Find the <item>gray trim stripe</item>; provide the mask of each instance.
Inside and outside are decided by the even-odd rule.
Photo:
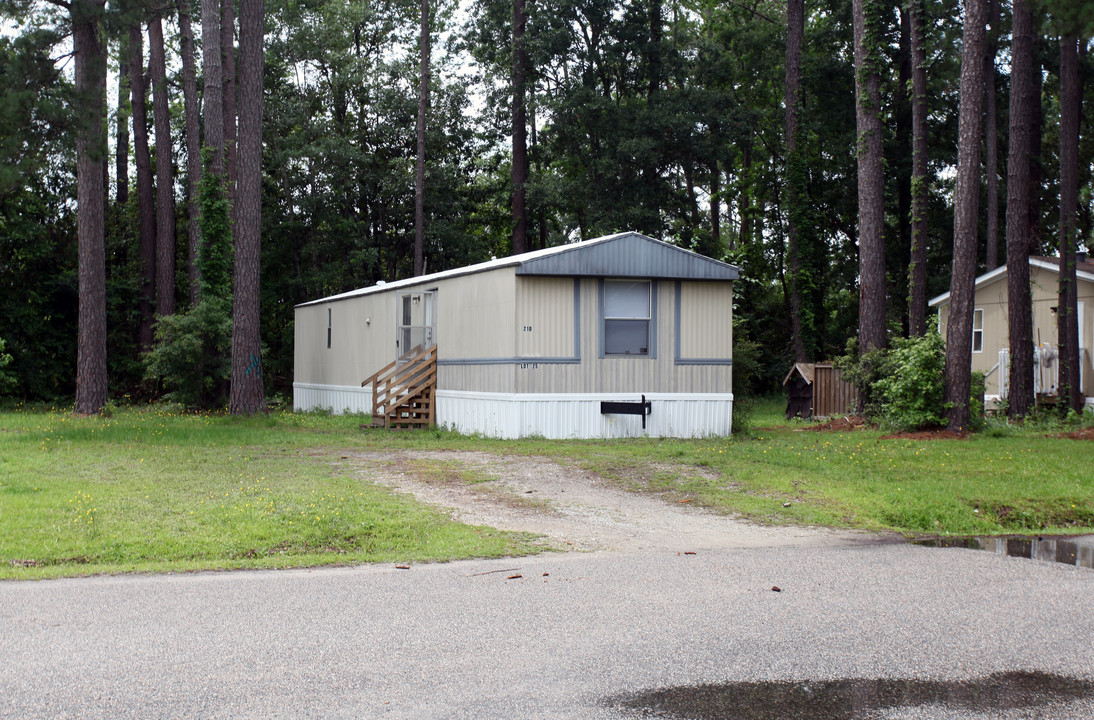
[[[494,357],[490,358],[458,358],[438,359],[436,364],[441,365],[461,366],[480,365],[532,364],[580,364],[580,357]]]
[[[673,364],[683,366],[731,366],[733,362],[732,358],[676,358]]]

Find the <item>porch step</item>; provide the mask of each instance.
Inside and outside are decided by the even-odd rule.
[[[382,427],[392,429],[405,429],[427,427],[434,424],[433,399],[437,376],[436,361],[437,353],[436,346],[431,346],[406,359],[403,364],[392,363],[365,380],[362,385],[371,384],[373,389],[373,405],[371,427]]]

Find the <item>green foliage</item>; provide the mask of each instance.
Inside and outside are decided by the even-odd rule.
[[[848,343],[848,354],[837,361],[845,379],[857,386],[864,400],[864,412],[867,417],[898,431],[906,431],[942,427],[947,424],[945,413],[948,407],[944,399],[945,345],[935,322],[928,322],[928,330],[922,337],[894,339],[891,349],[877,349],[858,357],[856,339]],[[977,431],[985,428],[984,398],[985,380],[983,373],[975,372],[971,376],[970,399],[970,430]]]
[[[946,405],[943,399],[945,358],[944,341],[933,325],[924,336],[895,340],[892,348],[885,356],[879,367],[879,377],[874,385],[875,397],[881,402],[881,414],[888,425],[901,430],[915,430],[946,425],[944,416]],[[980,415],[982,417],[983,375],[980,379]]]
[[[978,371],[973,371],[970,377],[970,401],[969,405],[970,415],[969,430],[976,432],[982,431],[986,426],[985,402],[986,382],[985,373]]]
[[[5,372],[5,368],[12,362],[12,356],[4,352],[5,346],[5,341],[0,337],[0,396],[5,395],[15,384],[16,380],[9,372]]]
[[[199,265],[201,277],[200,295],[230,298],[231,294],[234,252],[230,214],[230,203],[225,191],[222,178],[206,170],[203,174],[199,190],[199,203],[201,210],[200,228],[201,240],[199,252]]]
[[[201,240],[199,263],[201,278],[199,303],[184,313],[158,318],[155,331],[155,345],[144,357],[146,379],[161,383],[165,391],[165,399],[188,407],[219,408],[227,403],[231,367],[232,301],[231,291],[233,251],[229,206],[221,179],[212,173],[204,172],[200,189],[201,221]]]
[[[159,381],[166,390],[164,398],[187,407],[220,408],[227,403],[230,372],[231,332],[231,299],[209,294],[188,312],[159,318],[155,332],[155,345],[145,356],[145,379]]]
[[[887,376],[888,365],[887,360],[887,351],[883,349],[875,349],[860,355],[857,336],[848,341],[845,355],[836,359],[835,364],[841,371],[843,380],[853,384],[857,387],[865,416],[869,418],[879,418],[883,415],[885,401],[879,386],[880,381]]]

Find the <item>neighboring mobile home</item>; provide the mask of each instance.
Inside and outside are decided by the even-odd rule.
[[[972,350],[972,370],[986,373],[986,399],[989,404],[1007,397],[1009,378],[1009,347],[1007,269],[1002,266],[977,278],[975,284]],[[1056,321],[1058,306],[1059,257],[1031,257],[1029,261],[1035,359],[1034,376],[1035,393],[1042,398],[1056,396],[1058,388],[1058,333]],[[1088,404],[1094,402],[1094,376],[1092,372],[1090,348],[1094,334],[1094,264],[1081,255],[1077,264],[1077,284],[1081,387]],[[949,306],[949,292],[929,300],[929,305],[939,309],[939,330],[944,337]]]
[[[436,347],[435,421],[462,432],[509,438],[533,436],[568,438],[651,436],[688,437],[730,434],[732,414],[732,300],[739,268],[630,232],[494,260],[485,263],[361,289],[298,305],[295,314],[294,409],[372,412],[372,388],[360,383],[413,349]],[[618,402],[633,410],[643,400],[649,403],[641,414],[628,414]]]

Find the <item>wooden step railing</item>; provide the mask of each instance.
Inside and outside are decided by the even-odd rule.
[[[435,345],[425,349],[413,348],[401,364],[396,360],[362,382],[362,387],[371,384],[373,396],[372,426],[390,428],[426,427],[435,424],[434,399],[437,377],[437,350]]]

